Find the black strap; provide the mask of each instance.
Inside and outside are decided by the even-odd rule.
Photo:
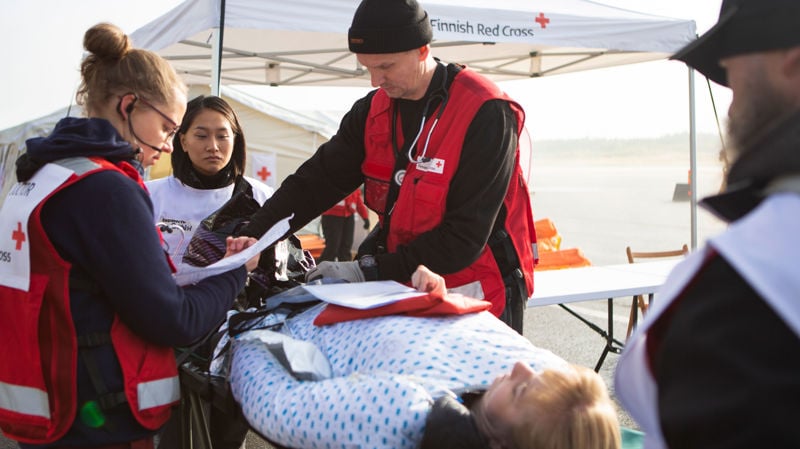
[[[380,223],[376,241],[377,253],[380,254],[386,252],[387,233],[390,228],[391,219],[394,208],[399,192],[400,185],[396,181],[398,172],[402,170],[406,170],[408,166],[408,160],[402,155],[396,155],[395,164],[390,182],[389,190],[387,194],[387,198],[385,211],[382,222]]]
[[[97,395],[97,401],[102,410],[110,410],[128,401],[124,391],[114,392],[109,392],[102,378],[96,359],[91,352],[92,349],[102,346],[112,345],[112,341],[109,333],[99,332],[77,336],[78,350],[81,358],[86,368]],[[83,275],[76,274],[76,270],[71,270],[69,282],[71,289],[79,290],[91,294],[98,295],[102,292],[98,284],[90,280]],[[115,430],[109,425],[105,427],[110,431]]]
[[[124,391],[116,392],[109,392],[102,378],[96,359],[91,352],[91,349],[112,344],[111,338],[108,333],[92,333],[77,337],[79,353],[88,372],[91,381],[97,394],[97,401],[101,409],[106,411],[128,402],[126,397]]]
[[[522,271],[520,261],[510,236],[504,229],[500,228],[493,232],[488,241],[488,245],[494,254],[502,253],[504,257],[504,263],[498,265],[501,270],[501,274],[505,286],[513,288],[517,290],[520,298],[527,298],[527,288],[524,281],[524,274]],[[496,262],[498,257],[495,257]]]
[[[288,319],[316,304],[321,302],[316,299],[310,302],[299,302],[297,303],[285,302],[269,310],[262,308],[252,311],[251,310],[239,312],[231,316],[228,320],[228,327],[227,332],[230,337],[223,347],[220,350],[218,356],[221,356],[231,349],[232,339],[236,336],[247,331],[257,329],[264,329],[278,332],[284,326],[284,320],[267,326],[260,325],[260,319],[267,315],[277,313],[284,313]],[[179,367],[183,362],[193,350],[188,350],[178,358]],[[298,289],[303,288],[298,285]],[[214,349],[212,347],[212,357]]]
[[[501,274],[504,278],[512,274],[512,272],[520,266],[517,254],[510,236],[502,226],[498,227],[500,222],[496,220],[494,230],[488,239],[487,244],[498,261]]]
[[[287,303],[283,303],[273,309],[267,310],[263,309],[254,311],[240,312],[230,317],[228,333],[233,337],[250,330],[259,329],[263,329],[277,331],[282,327],[285,321],[281,321],[267,326],[262,326],[259,321],[261,317],[277,313],[286,314],[286,319],[291,318],[298,314],[319,303],[319,299],[314,301],[293,304]]]
[[[100,406],[102,410],[110,410],[120,405],[128,402],[126,396],[124,392],[120,391],[115,393],[108,393],[99,396],[97,401]]]
[[[381,222],[376,228],[375,240],[376,254],[386,253],[387,232],[390,227],[392,213],[399,194],[400,185],[396,182],[398,173],[408,168],[409,161],[405,155],[406,153],[399,148],[397,142],[397,106],[392,100],[391,140],[395,156],[395,164],[389,182],[389,188]],[[404,141],[404,149],[412,141]]]
[[[510,235],[501,227],[492,233],[487,244],[491,250],[500,271],[505,290],[505,309],[499,318],[522,335],[523,329],[522,317],[527,300],[527,287],[521,265]]]
[[[186,362],[189,357],[194,356],[202,357],[197,354],[196,350],[207,343],[211,338],[214,335],[219,332],[219,329],[224,322],[224,320],[215,326],[203,337],[189,347],[177,348],[177,351],[181,353],[176,358],[176,363],[178,367],[182,366]],[[203,361],[207,362],[209,361],[204,359]],[[210,349],[213,353],[213,348]]]

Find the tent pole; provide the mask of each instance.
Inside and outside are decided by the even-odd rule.
[[[219,41],[220,31],[218,28],[212,28],[212,38],[211,40],[212,44],[211,49],[212,61],[210,87],[211,95],[219,96],[220,80],[220,48],[221,46]]]
[[[689,93],[690,145],[690,174],[689,178],[690,186],[691,231],[691,250],[697,249],[697,150],[696,146],[697,142],[696,129],[695,92],[694,74],[694,70],[687,65],[688,71]]]
[[[221,71],[223,44],[225,16],[225,0],[220,0],[220,18],[219,27],[212,30],[213,34],[212,39],[212,46],[211,50],[212,54],[212,71],[210,91],[212,95],[219,96],[220,94],[221,76]]]

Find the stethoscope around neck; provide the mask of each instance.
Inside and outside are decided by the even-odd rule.
[[[429,162],[430,158],[426,156],[429,143],[433,132],[447,104],[449,97],[445,84],[447,77],[444,73],[442,87],[438,92],[431,95],[426,102],[423,111],[419,129],[415,137],[409,146],[407,156],[410,163],[417,164],[421,164]],[[414,158],[413,153],[422,134],[430,112],[430,105],[437,100],[441,101],[425,140],[422,151],[417,158]],[[393,131],[392,139],[396,152],[398,152],[396,136],[394,134],[396,131],[396,120],[397,108],[395,107],[393,111],[393,123],[392,127]]]

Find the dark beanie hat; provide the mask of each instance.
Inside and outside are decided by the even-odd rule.
[[[800,0],[723,0],[718,21],[711,29],[676,53],[670,58],[683,61],[717,83],[727,86],[727,78],[726,73],[719,63],[722,58],[749,53],[789,48],[800,45]]]
[[[383,53],[397,53],[421,47],[431,42],[433,33],[427,12],[422,9],[416,0],[362,0],[354,15],[348,35],[349,50],[354,53],[376,54]]]

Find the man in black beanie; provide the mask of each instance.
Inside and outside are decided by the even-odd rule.
[[[356,9],[348,36],[349,48],[370,74],[372,85],[377,88],[355,103],[343,119],[337,134],[282,184],[242,232],[257,237],[278,220],[293,213],[290,230],[295,231],[364,183],[366,205],[378,214],[380,222],[360,246],[356,262],[324,262],[308,273],[307,280],[325,277],[356,281],[387,279],[408,283],[412,274],[420,264],[444,276],[449,290],[492,302],[491,312],[521,333],[524,306],[533,289],[533,268],[535,261],[535,234],[528,190],[518,162],[518,138],[524,124],[524,111],[492,82],[461,65],[443,65],[431,55],[432,30],[428,15],[415,0],[363,0]]]
[[[727,150],[731,163],[723,193],[703,200],[702,205],[731,224],[726,232],[709,240],[706,247],[691,255],[669,278],[647,320],[627,344],[616,372],[616,394],[647,435],[646,447],[725,449],[747,448],[800,447],[800,303],[800,26],[800,3],[796,0],[723,0],[718,23],[705,34],[674,55],[715,82],[732,88],[733,99],[728,112]]]

